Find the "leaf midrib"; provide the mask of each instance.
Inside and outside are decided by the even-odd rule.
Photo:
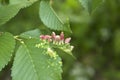
[[[37,73],[36,67],[34,63],[34,61],[31,55],[29,54],[31,53],[28,48],[27,45],[24,44],[23,46],[25,47],[28,55],[30,59],[30,61],[32,64],[33,70],[34,68],[34,74],[35,72],[38,80],[39,80],[38,71]]]

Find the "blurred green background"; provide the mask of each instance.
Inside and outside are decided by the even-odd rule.
[[[53,6],[58,15],[62,18],[60,19],[66,20],[66,18],[69,18],[70,22],[71,30],[72,28],[73,33],[66,33],[67,36],[71,36],[72,38],[71,44],[75,46],[74,51],[73,49],[73,54],[76,58],[77,59],[73,59],[71,56],[63,54],[59,54],[62,56],[63,60],[63,80],[120,80],[120,0],[107,0],[101,5],[96,9],[92,15],[89,15],[87,11],[82,7],[78,0],[54,0],[54,4]],[[38,14],[39,8],[39,2],[36,2],[36,3],[29,7],[21,10],[15,17],[5,24],[0,27],[1,32],[2,31],[7,31],[12,33],[15,35],[17,35],[21,33],[26,31],[31,30],[38,28],[42,31],[49,31],[49,29],[48,28],[44,26],[39,17],[39,12]],[[11,67],[11,62],[0,74],[0,80],[9,80],[9,76],[10,72],[9,68]]]

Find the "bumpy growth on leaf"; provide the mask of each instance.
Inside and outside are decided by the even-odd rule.
[[[71,53],[74,47],[75,46],[71,46],[70,43],[71,38],[70,37],[68,38],[64,38],[64,34],[62,31],[60,35],[56,35],[55,32],[51,32],[53,33],[50,35],[40,35],[40,39],[47,43],[51,44],[54,48],[58,48],[66,52],[67,54],[68,52],[71,56],[73,54]]]
[[[56,35],[53,31],[51,35],[45,35],[41,34],[40,37],[40,39],[35,37],[28,38],[32,35],[28,32],[27,31],[27,35],[25,32],[24,37],[22,34],[21,37],[25,38],[21,41],[24,41],[18,49],[16,53],[12,69],[12,79],[15,80],[62,80],[61,74],[62,72],[62,67],[61,69],[62,63],[61,59],[57,53],[54,48],[58,48],[68,53],[72,52],[73,46],[70,45],[70,42],[71,38],[66,38],[65,39],[64,34],[62,31],[60,35]],[[34,32],[33,30],[32,33]]]

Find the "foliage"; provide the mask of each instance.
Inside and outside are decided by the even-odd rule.
[[[119,43],[120,45],[119,20],[120,16],[119,15],[120,1],[118,0],[61,0],[0,0],[0,57],[0,79],[7,80],[4,76],[10,77],[11,74],[12,80],[119,80],[120,78],[119,74],[120,74],[119,70],[120,64],[119,65],[120,50]],[[69,41],[72,37],[72,43],[75,47],[73,51],[74,55],[78,58],[75,61],[70,58],[74,57],[72,53],[73,46],[70,45]],[[71,36],[71,38],[67,38],[63,40],[61,38],[64,30],[65,36]],[[55,39],[51,34],[54,30],[58,34],[61,32],[59,36],[55,34]],[[67,54],[71,55],[72,57],[68,56]],[[69,21],[67,18],[65,17],[69,17]],[[64,66],[62,68],[62,62]],[[3,78],[1,78],[2,74]],[[62,74],[63,71],[63,76]]]
[[[69,24],[64,25],[66,24],[61,21],[53,10],[50,3],[48,2],[50,1],[47,1],[43,0],[42,2],[41,0],[40,9],[40,14],[41,20],[42,20],[44,24],[47,24],[45,25],[52,29],[57,30],[62,30],[71,32],[69,25]]]
[[[26,32],[21,34],[22,35],[13,36],[9,33],[2,33],[1,31],[0,38],[0,46],[1,44],[0,51],[0,60],[2,61],[0,64],[0,70],[5,67],[12,57],[14,49],[15,49],[15,40],[19,41],[20,44],[17,44],[20,46],[15,53],[14,61],[13,63],[11,77],[12,75],[12,80],[49,80],[60,80],[62,79],[61,75],[62,71],[61,65],[62,66],[61,58],[58,56],[57,52],[53,49],[51,44],[49,44],[49,42],[45,40],[41,41],[41,39],[39,39],[39,36],[42,35],[38,29],[35,30]],[[50,4],[50,1],[48,0],[46,1],[41,1],[40,8],[41,11],[40,12],[41,19],[45,25],[46,25],[50,28],[56,30],[69,31],[70,29],[69,25],[65,25],[57,16],[55,12],[53,10]],[[20,1],[14,0],[10,0],[10,4],[6,5],[2,5],[0,8],[0,25],[4,24],[5,23],[17,14],[21,8],[23,8],[29,6],[35,2],[36,2],[36,0],[32,0],[30,1],[26,0]],[[69,50],[69,47],[67,50],[67,47],[63,47],[66,45],[60,45],[62,46],[55,45],[55,48],[59,47],[60,49],[64,51],[64,49],[68,51],[65,52],[70,52],[71,54],[72,49]],[[54,36],[56,41],[55,40],[55,44],[59,44],[59,42],[56,43],[57,39],[58,36]],[[62,34],[64,40],[64,35],[62,32]],[[49,11],[50,12],[49,17],[48,14]],[[64,41],[61,43],[64,44]],[[67,45],[68,47],[70,46],[68,45]],[[69,44],[68,41],[67,43]],[[45,10],[46,8],[47,10]],[[50,21],[52,22],[49,22]]]

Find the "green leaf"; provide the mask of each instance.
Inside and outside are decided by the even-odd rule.
[[[40,10],[39,14],[42,21],[48,28],[55,30],[60,30],[72,32],[71,31],[69,24],[66,24],[62,22],[53,9],[50,4],[50,0],[42,0],[40,4]]]
[[[33,3],[39,0],[10,0],[10,4],[14,4],[23,3]]]
[[[21,5],[7,5],[9,6],[4,6],[0,7],[0,25],[4,24],[6,22],[10,19],[14,17],[19,11],[21,7]]]
[[[30,1],[18,3],[14,4],[16,3],[12,3],[9,5],[5,6],[1,6],[0,9],[0,25],[4,24],[5,23],[15,16],[19,11],[21,8],[27,7],[34,3],[35,2],[37,1],[35,0],[34,1]]]
[[[5,65],[7,65],[10,60],[12,56],[12,52],[14,51],[15,45],[15,41],[13,35],[10,35],[12,34],[5,32],[7,33],[0,33],[0,72],[1,70],[1,69],[5,67]]]
[[[104,0],[79,0],[79,1],[81,4],[85,9],[87,11],[91,14],[92,13],[97,9],[97,6],[98,8],[103,1],[104,3]]]
[[[50,47],[43,48],[44,46],[42,47],[41,41],[36,39],[30,39],[23,42],[25,43],[21,45],[18,50],[15,57],[12,69],[12,76],[13,80],[61,80],[61,73],[62,71],[61,66],[62,66],[61,62],[61,58],[57,55],[55,51],[50,50]],[[53,56],[54,55],[56,56]]]
[[[27,38],[39,38],[39,37],[41,33],[39,29],[33,29],[35,30],[28,31],[21,34],[20,33],[20,37]]]
[[[74,47],[69,44],[65,44],[61,45],[52,45],[53,47],[53,49],[54,47],[58,54],[59,53],[63,53],[68,54],[74,58],[75,58],[73,54],[72,55],[72,51]]]
[[[17,4],[22,4],[24,6],[21,8],[27,7],[38,1],[39,0],[10,0],[10,4],[12,5]]]

